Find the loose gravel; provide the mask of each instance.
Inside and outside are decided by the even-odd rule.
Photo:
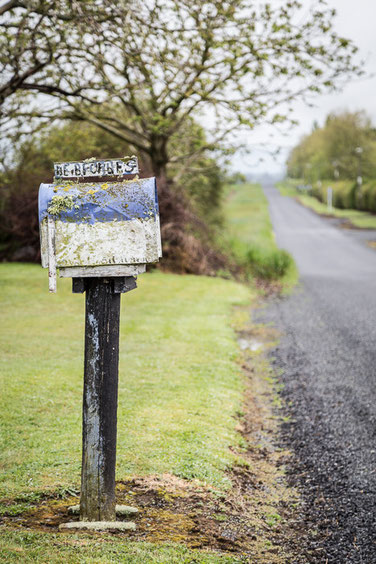
[[[376,563],[376,283],[376,253],[365,248],[362,242],[335,228],[289,199],[281,199],[273,189],[267,190],[278,241],[295,256],[301,275],[301,282],[290,297],[272,299],[259,316],[259,321],[272,324],[282,332],[280,343],[272,353],[272,362],[281,382],[287,420],[282,429],[283,446],[292,450],[293,460],[288,469],[291,482],[299,485],[304,501],[302,519],[306,533],[300,562],[348,564],[353,563]]]

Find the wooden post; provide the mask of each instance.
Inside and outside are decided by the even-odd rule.
[[[117,418],[118,376],[119,342],[120,296],[119,289],[115,288],[114,278],[87,278],[85,282],[86,298],[84,388],[83,401],[83,442],[80,509],[80,519],[84,521],[116,521],[115,502],[115,475]]]
[[[56,281],[56,265],[55,242],[55,220],[49,216],[47,224],[48,242],[48,258],[49,280],[49,293],[56,293],[57,284]]]
[[[115,530],[135,530],[136,526],[133,522],[116,521],[116,515],[134,515],[138,513],[138,508],[115,504],[115,476],[116,454],[119,341],[120,295],[137,287],[135,276],[101,277],[88,277],[89,269],[80,269],[82,276],[72,279],[72,293],[86,293],[85,340],[85,356],[83,406],[81,494],[80,504],[68,508],[71,514],[80,514],[80,521],[59,524],[60,530],[85,529],[100,531]]]

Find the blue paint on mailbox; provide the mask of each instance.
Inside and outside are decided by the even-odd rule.
[[[156,182],[155,178],[149,178],[122,182],[84,184],[64,182],[49,184],[41,184],[39,191],[39,219],[40,223],[48,216],[57,217],[63,222],[84,223],[91,223],[117,221],[131,221],[135,219],[149,219],[159,214]],[[50,212],[55,208],[59,208],[59,211]],[[55,206],[58,201],[61,206]]]

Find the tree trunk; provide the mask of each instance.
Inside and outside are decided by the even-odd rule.
[[[167,166],[169,159],[167,149],[167,138],[161,136],[157,136],[151,139],[151,143],[150,156],[152,168],[154,174],[160,181],[164,182],[167,178]]]

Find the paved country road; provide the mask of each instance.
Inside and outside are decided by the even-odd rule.
[[[261,314],[261,321],[274,323],[284,334],[273,354],[275,367],[282,370],[283,394],[291,420],[283,426],[283,440],[295,455],[293,466],[290,470],[294,481],[298,480],[305,499],[305,529],[318,530],[318,534],[308,535],[309,557],[303,550],[301,562],[312,562],[344,564],[351,563],[376,563],[376,251],[367,247],[363,240],[349,230],[340,229],[289,198],[280,196],[275,188],[267,186],[263,189],[268,198],[273,225],[278,245],[286,249],[293,255],[300,273],[300,283],[291,296],[273,300]]]

